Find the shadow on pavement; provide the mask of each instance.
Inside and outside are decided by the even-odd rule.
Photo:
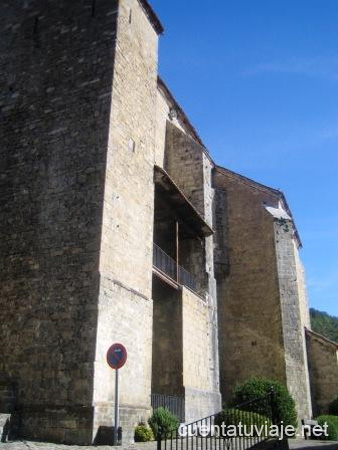
[[[298,444],[297,446],[297,444],[293,446],[291,442],[290,445],[290,450],[338,450],[338,442],[334,442],[336,443],[323,443],[309,444],[305,443],[300,445]]]

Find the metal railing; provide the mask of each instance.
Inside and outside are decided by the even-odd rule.
[[[180,266],[179,267],[179,278],[178,282],[183,285],[188,287],[194,291],[197,292],[198,290],[198,285],[196,280],[187,270]]]
[[[164,395],[160,394],[151,394],[151,405],[154,410],[160,407],[166,408],[180,420],[180,422],[184,422],[185,418],[185,401],[183,397],[171,396]]]
[[[177,264],[175,260],[168,255],[157,245],[153,242],[153,265],[162,272],[167,275],[172,279],[180,284],[184,285],[197,292],[198,286],[196,279],[185,269],[181,266]]]
[[[4,413],[4,420],[0,427],[0,443],[6,442],[9,440],[13,440],[17,438],[19,429],[19,423],[18,390],[18,385],[16,381],[13,381],[0,377],[0,413]]]
[[[175,260],[173,259],[162,250],[159,246],[154,243],[153,244],[153,265],[162,272],[164,273],[174,280],[177,281],[177,264]]]
[[[266,395],[254,400],[223,411],[188,424],[181,424],[178,430],[167,431],[161,429],[157,436],[157,450],[245,450],[259,448],[264,442],[264,449],[273,448],[277,450],[289,450],[288,441],[283,435],[283,438],[276,437],[276,432],[270,435],[271,425],[277,425],[281,422],[275,416],[274,395],[273,390]]]

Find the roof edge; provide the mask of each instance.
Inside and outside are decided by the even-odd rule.
[[[279,197],[284,194],[279,190],[263,184],[258,182],[243,175],[226,168],[223,167],[219,165],[215,165],[215,169],[220,171],[225,172],[234,178],[240,178],[245,184],[249,184],[250,185],[254,188],[258,190],[265,191],[267,191]]]
[[[306,334],[311,335],[312,335],[317,338],[323,341],[328,344],[335,346],[338,350],[338,343],[331,340],[322,335],[321,334],[307,328],[305,328]]]
[[[169,174],[165,169],[155,164],[154,167],[155,173],[158,172],[165,176],[184,199],[189,206],[203,223],[208,230],[208,234],[205,236],[210,236],[214,234],[214,230],[212,228],[206,221],[200,213],[186,196]]]
[[[215,169],[226,173],[234,178],[238,178],[244,183],[249,185],[255,189],[259,190],[259,191],[272,193],[274,195],[283,202],[286,211],[291,218],[294,228],[295,234],[299,247],[302,248],[303,246],[292,212],[289,206],[284,193],[280,190],[276,189],[255,181],[247,177],[230,170],[218,165],[215,165]]]
[[[147,16],[148,17],[156,32],[160,35],[164,33],[164,28],[158,16],[151,5],[148,1],[149,0],[138,0]]]
[[[198,133],[196,129],[192,124],[188,118],[182,107],[179,105],[174,96],[166,84],[160,76],[158,76],[158,87],[162,90],[164,94],[175,107],[178,111],[182,121],[190,131],[194,139],[202,146],[209,157],[212,160],[211,156],[204,143]]]

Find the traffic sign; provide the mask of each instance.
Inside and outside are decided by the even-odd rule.
[[[117,370],[121,368],[125,363],[127,359],[127,351],[125,347],[121,344],[119,343],[115,343],[108,349],[107,356],[107,362],[110,367]]]
[[[114,406],[115,412],[114,429],[113,438],[113,445],[117,445],[118,438],[119,418],[119,370],[125,363],[127,359],[127,353],[126,349],[123,345],[119,343],[115,343],[108,349],[106,357],[108,365],[112,368],[116,370],[115,375],[115,408]]]

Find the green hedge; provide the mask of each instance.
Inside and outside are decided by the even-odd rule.
[[[134,438],[135,442],[145,442],[149,441],[154,440],[154,436],[152,430],[152,429],[145,425],[140,425],[135,428],[135,433]]]
[[[328,427],[327,432],[328,430],[328,436],[324,436],[320,438],[323,440],[338,440],[338,416],[330,415],[322,415],[318,417],[314,420],[317,420],[319,425],[323,427],[327,422]]]
[[[254,377],[236,387],[233,398],[232,406],[238,405],[264,397],[264,399],[260,401],[256,401],[248,405],[241,407],[241,409],[252,411],[267,417],[275,419],[275,424],[279,424],[283,421],[283,426],[292,425],[296,430],[298,423],[295,401],[284,385],[277,381],[261,378]],[[272,412],[271,403],[267,398],[268,395],[273,387],[274,393],[274,406]]]
[[[237,426],[240,422],[249,432],[251,426],[256,426],[259,428],[266,425],[270,427],[272,423],[269,418],[260,414],[254,412],[244,411],[237,409],[233,408],[231,409],[226,409],[217,415],[215,422],[215,425],[221,426],[223,422],[227,426],[232,425]],[[253,427],[253,436],[255,436],[257,431]],[[238,436],[240,430],[238,428]]]
[[[329,405],[329,415],[333,415],[338,416],[338,394],[334,399]]]
[[[179,425],[179,421],[177,417],[168,410],[167,408],[159,407],[153,413],[148,422],[153,432],[155,439],[157,438],[158,431],[160,427],[162,433],[165,434],[173,430],[177,430]]]

